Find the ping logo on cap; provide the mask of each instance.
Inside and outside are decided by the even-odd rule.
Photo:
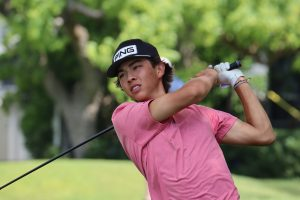
[[[114,62],[115,62],[123,58],[133,54],[137,54],[137,49],[136,45],[129,45],[131,46],[126,46],[118,50],[114,56],[114,60],[113,58]]]

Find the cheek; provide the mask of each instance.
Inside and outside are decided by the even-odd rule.
[[[151,72],[145,75],[145,79],[143,79],[151,85],[149,86],[154,86],[155,84],[159,79],[159,77],[157,76],[158,75],[152,72]]]
[[[126,85],[125,84],[126,82],[124,76],[123,78],[119,78],[118,81],[119,81],[119,85],[122,87]]]
[[[120,86],[121,90],[127,94],[128,95],[130,95],[130,89],[127,83],[128,82],[124,82],[120,81]]]
[[[126,86],[124,82],[120,80],[119,81],[119,85],[122,90],[125,90],[126,88]]]

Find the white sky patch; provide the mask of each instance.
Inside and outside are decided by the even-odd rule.
[[[4,53],[4,52],[6,49],[4,45],[3,44],[3,40],[6,28],[5,25],[4,21],[0,18],[0,54]]]

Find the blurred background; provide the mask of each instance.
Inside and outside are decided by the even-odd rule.
[[[268,113],[277,134],[277,141],[269,147],[222,146],[228,164],[231,170],[237,177],[243,176],[263,179],[298,180],[300,176],[300,20],[300,0],[212,0],[208,1],[182,0],[100,0],[0,0],[0,181],[4,183],[1,165],[14,161],[24,161],[49,158],[81,142],[90,136],[111,125],[110,117],[117,105],[128,100],[119,88],[115,87],[115,79],[106,78],[106,70],[110,64],[113,52],[121,41],[131,38],[140,38],[153,44],[158,48],[160,55],[169,58],[175,66],[177,80],[184,82],[210,64],[217,64],[225,61],[232,62],[239,59],[242,63],[242,71],[250,78],[250,83]],[[70,161],[81,159],[121,160],[126,162],[127,158],[122,149],[114,133],[108,133],[69,154]],[[201,104],[231,113],[243,119],[242,107],[235,93],[229,88],[221,89],[216,87]],[[289,193],[300,195],[300,185]],[[16,164],[9,169],[17,168]]]

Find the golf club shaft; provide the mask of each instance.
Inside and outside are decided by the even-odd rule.
[[[94,135],[86,140],[75,146],[67,150],[52,158],[39,165],[38,166],[23,174],[16,178],[1,186],[0,189],[1,190],[15,182],[37,170],[46,165],[63,156],[72,151],[96,138],[101,135],[107,132],[108,132],[114,128],[112,125],[111,126],[105,129]]]

